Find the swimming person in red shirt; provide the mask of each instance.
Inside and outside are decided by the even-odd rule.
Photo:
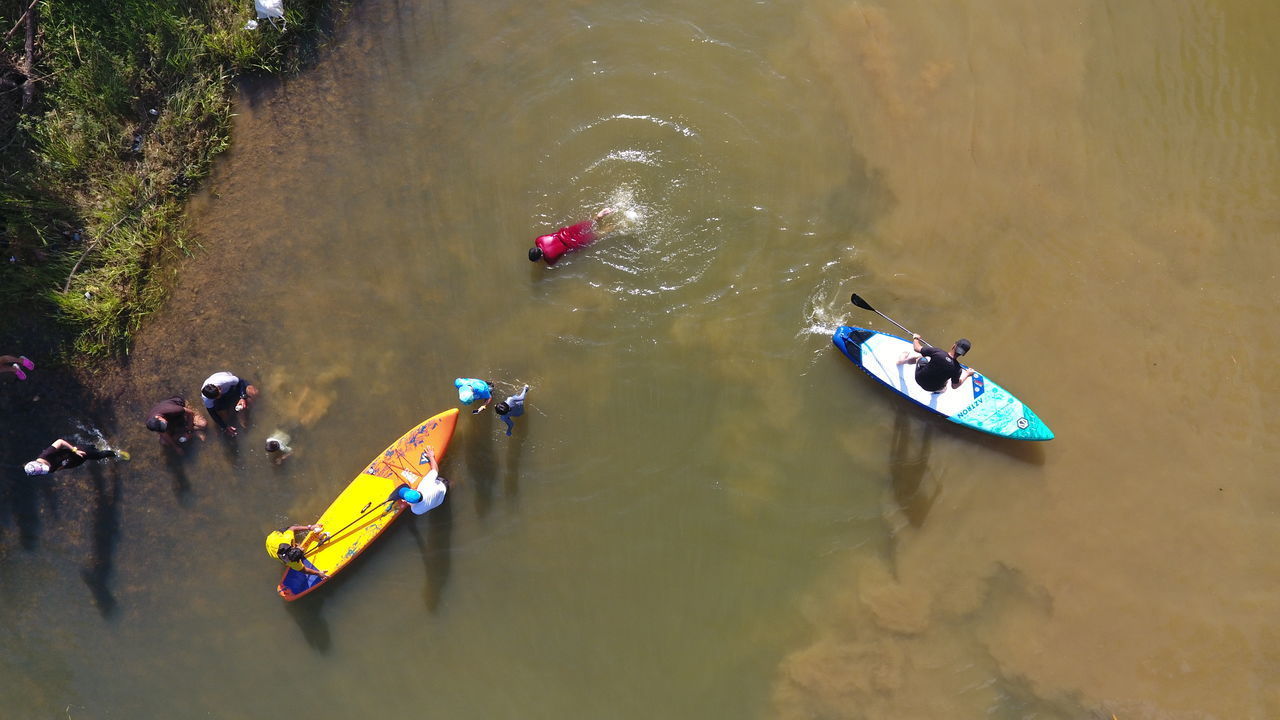
[[[545,260],[548,265],[552,265],[565,254],[585,247],[596,240],[601,221],[614,212],[614,208],[605,208],[598,212],[593,219],[562,228],[553,233],[536,238],[534,247],[529,250],[528,256],[530,261],[536,262],[540,259]]]

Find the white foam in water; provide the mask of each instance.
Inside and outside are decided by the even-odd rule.
[[[846,325],[850,306],[844,289],[852,284],[854,278],[833,277],[827,278],[820,282],[806,301],[804,312],[805,323],[797,333],[795,337],[821,336],[826,342],[816,345],[814,352],[814,362],[830,349],[828,345],[831,337],[839,326]],[[822,267],[824,271],[831,270],[836,263],[828,263]]]
[[[73,422],[79,434],[87,438],[89,444],[95,447],[103,449],[111,447],[110,443],[102,432],[95,427],[86,425],[77,420]]]

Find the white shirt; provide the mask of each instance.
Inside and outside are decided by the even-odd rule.
[[[201,384],[201,390],[205,386],[211,384],[217,386],[223,395],[239,384],[240,379],[232,373],[226,371],[222,371],[212,375]],[[204,397],[204,404],[206,408],[212,409],[216,400]]]
[[[421,480],[415,488],[422,493],[423,499],[417,503],[411,504],[410,508],[415,515],[421,515],[439,506],[443,501],[447,491],[447,487],[438,477],[438,472],[433,468]]]

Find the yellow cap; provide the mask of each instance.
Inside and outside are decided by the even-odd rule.
[[[278,559],[278,552],[280,544],[291,545],[293,540],[293,532],[285,530],[279,530],[269,534],[266,539],[266,549],[269,555],[273,558]]]

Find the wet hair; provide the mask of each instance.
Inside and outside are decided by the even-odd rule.
[[[279,440],[273,438],[269,438],[266,442],[265,447],[266,451],[271,452],[278,452],[281,448]]]
[[[155,432],[163,432],[167,430],[168,424],[166,419],[156,416],[154,416],[146,421],[146,426],[148,430]]]
[[[542,258],[543,254],[542,250],[535,246],[529,250],[528,256],[530,261],[536,262]]]
[[[205,397],[211,399],[217,399],[221,394],[221,392],[217,385],[210,383],[202,387],[201,394]]]
[[[288,552],[293,546],[287,543],[280,543],[277,548],[276,556],[281,559],[286,559]]]
[[[501,415],[505,415],[509,412],[510,408],[509,404],[505,401],[501,401],[495,405],[494,409],[497,414]]]
[[[956,354],[957,357],[965,355],[971,349],[971,344],[969,340],[964,338],[961,338],[955,342]]]
[[[305,556],[305,552],[298,546],[289,545],[283,549],[278,553],[282,558],[290,562],[300,562]]]

